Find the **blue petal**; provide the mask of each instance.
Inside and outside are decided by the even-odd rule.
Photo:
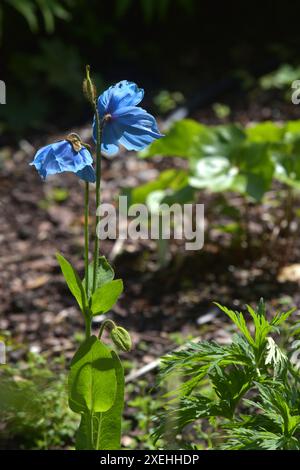
[[[97,180],[96,179],[94,168],[90,165],[88,165],[83,168],[83,169],[76,172],[77,176],[78,176],[82,179],[88,182],[93,183]]]
[[[122,136],[118,141],[129,150],[141,150],[151,143],[154,140],[163,137],[158,130],[155,118],[140,107],[127,107],[121,109],[116,113],[114,115],[118,124],[119,128],[122,132]]]
[[[156,139],[155,137],[151,137],[149,134],[145,134],[133,135],[132,133],[128,132],[124,132],[123,136],[122,137],[119,142],[128,150],[133,150],[138,151],[143,149]]]
[[[48,145],[38,150],[35,156],[33,161],[29,164],[32,165],[34,165],[37,170],[40,170],[46,157],[47,157],[47,154],[52,151],[52,149],[51,145]]]
[[[76,152],[68,141],[64,141],[57,143],[53,144],[53,150],[57,161],[60,165],[62,171],[70,171],[75,173],[83,168],[88,164],[92,164],[92,159],[91,155],[87,149],[83,147],[79,152]]]
[[[119,147],[118,143],[111,143],[113,144],[106,143],[102,143],[101,148],[102,152],[103,152],[108,156],[112,156],[116,155],[119,151]]]
[[[123,80],[112,86],[98,97],[98,110],[101,118],[107,113],[113,114],[119,107],[130,106],[135,106],[140,103],[144,96],[144,90],[137,87],[135,83]]]
[[[91,165],[93,161],[92,157],[89,151],[84,147],[78,152],[76,152],[68,141],[64,140],[49,145],[39,150],[35,156],[33,161],[31,164],[35,166],[41,177],[45,179],[47,176],[66,171],[68,171],[76,173],[86,167],[87,165]]]
[[[115,155],[119,150],[119,146],[118,142],[120,138],[122,135],[122,130],[119,130],[117,124],[112,121],[107,123],[106,124],[103,129],[102,136],[101,150],[110,156]]]
[[[114,132],[114,129],[112,128],[113,124],[112,122],[108,122],[104,127],[102,134],[102,138],[101,149],[104,153],[110,156],[117,154],[119,150],[118,139],[120,138],[121,134],[117,138]],[[94,117],[93,124],[93,138],[96,144],[97,140],[97,129],[95,119]]]
[[[44,147],[37,152],[31,165],[34,165],[41,177],[44,179],[49,175],[61,172],[59,163],[56,161],[51,143],[50,145]]]

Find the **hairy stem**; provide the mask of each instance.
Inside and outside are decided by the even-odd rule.
[[[106,319],[102,324],[100,328],[100,330],[98,335],[98,339],[100,340],[102,336],[104,329],[109,326],[111,329],[116,328],[116,324],[110,319]]]
[[[96,234],[94,250],[93,265],[93,278],[92,293],[96,292],[95,291],[96,285],[96,278],[98,266],[99,252],[99,239],[97,233],[97,227],[100,221],[100,217],[98,209],[100,204],[100,196],[101,174],[101,147],[102,129],[99,114],[95,103],[95,114],[97,134],[96,143]]]
[[[89,184],[87,181],[85,184],[84,208],[84,252],[85,274],[85,290],[88,298],[89,286]],[[85,310],[85,334],[87,340],[91,335],[91,322],[89,310],[87,307]]]
[[[87,311],[85,315],[85,333],[86,339],[89,339],[91,335],[91,323],[92,323],[90,315],[88,311]]]
[[[85,184],[85,190],[84,211],[84,249],[85,271],[85,287],[86,293],[88,296],[89,278],[89,268],[88,270],[89,262],[89,184],[87,181]]]

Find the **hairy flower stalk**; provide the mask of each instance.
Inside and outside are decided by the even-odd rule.
[[[97,134],[96,141],[96,234],[94,251],[93,268],[93,278],[92,293],[96,292],[95,291],[96,285],[96,278],[98,266],[99,252],[99,238],[97,232],[97,228],[100,221],[99,209],[101,197],[100,198],[101,184],[101,145],[102,131],[103,125],[100,121],[99,113],[95,102],[95,114]]]
[[[89,288],[89,184],[87,181],[85,184],[84,211],[84,251],[85,273],[85,291],[88,292]],[[90,315],[88,311],[85,312],[86,330],[86,339],[91,335],[91,324]]]

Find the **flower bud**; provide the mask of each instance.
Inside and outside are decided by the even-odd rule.
[[[86,97],[91,104],[94,104],[97,96],[97,93],[96,88],[91,78],[90,77],[90,68],[88,64],[86,67],[86,77],[83,82],[83,91]]]
[[[122,350],[127,352],[131,350],[132,346],[132,343],[131,338],[127,330],[122,327],[116,326],[111,330],[110,335],[111,333],[111,338],[115,345]]]

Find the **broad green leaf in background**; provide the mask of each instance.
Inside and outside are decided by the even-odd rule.
[[[60,265],[63,275],[70,290],[73,295],[77,301],[80,307],[80,308],[84,313],[87,301],[85,292],[80,279],[77,273],[73,267],[61,254],[57,253],[56,257]]]
[[[184,158],[188,158],[198,154],[198,149],[200,145],[211,140],[211,132],[209,128],[195,121],[189,119],[185,119],[175,123],[166,134],[164,138],[155,141],[143,151],[138,154],[142,157],[149,157],[157,155],[168,156],[176,156]]]
[[[263,196],[270,188],[274,179],[294,188],[300,188],[300,121],[289,121],[283,125],[268,121],[256,124],[244,129],[236,124],[222,125],[211,127],[205,126],[188,119],[174,124],[168,132],[165,138],[155,142],[144,151],[143,156],[151,156],[157,154],[168,156],[173,155],[189,159],[189,173],[182,170],[166,170],[155,180],[136,188],[127,190],[131,203],[146,203],[153,211],[157,211],[160,204],[164,202],[181,204],[193,201],[197,190],[206,189],[212,192],[231,191],[237,192],[258,202],[262,200]]]
[[[121,430],[121,421],[124,404],[124,373],[122,365],[118,357],[114,351],[111,352],[115,362],[115,366],[117,385],[117,389],[114,404],[108,411],[94,414],[86,413],[82,414],[80,425],[76,435],[76,450],[87,450],[91,449],[98,450],[120,450]],[[91,434],[91,429],[93,429],[93,437]]]
[[[198,151],[198,158],[211,156],[212,157],[224,157],[230,160],[232,159],[232,153],[235,153],[246,140],[246,135],[240,125],[234,124],[225,125],[217,126],[210,128],[210,142],[204,142],[199,146]]]
[[[250,142],[278,142],[282,140],[284,134],[284,130],[282,126],[278,126],[278,125],[271,121],[266,121],[246,128],[247,140]]]
[[[96,275],[96,289],[101,286],[108,282],[113,280],[115,274],[113,269],[105,257],[106,256],[103,256],[99,257],[97,274]],[[92,289],[93,283],[93,263],[91,263],[88,268],[89,274],[89,279],[88,294],[87,292],[88,297],[90,297]],[[85,277],[82,282],[82,284],[85,288]]]
[[[291,88],[291,83],[295,80],[299,79],[300,73],[300,66],[294,66],[290,64],[281,64],[277,69],[269,73],[262,76],[259,81],[260,85],[264,90],[277,89]]]
[[[288,143],[294,142],[294,140],[299,140],[300,136],[300,120],[296,120],[294,121],[287,121],[283,127],[284,131],[284,141]]]
[[[91,308],[93,315],[103,314],[110,310],[117,300],[123,291],[123,283],[121,279],[111,281],[107,282],[98,288],[94,293],[92,297],[92,301]]]
[[[93,412],[104,412],[108,410],[113,406],[115,399],[117,386],[116,371],[116,360],[109,348],[94,336],[84,341],[77,351],[72,359],[68,383],[69,401],[69,405],[72,410],[77,413]]]
[[[170,206],[174,204],[179,204],[183,205],[194,201],[195,197],[196,190],[188,184],[183,187],[177,190],[167,190],[161,191],[161,196],[163,196],[159,198],[159,204],[166,204]],[[151,205],[151,201],[153,193],[148,196],[147,200],[147,204],[151,210],[152,209]]]
[[[271,152],[273,161],[275,166],[275,173],[274,175],[277,180],[287,185],[295,188],[300,190],[300,136],[298,136],[298,139],[294,139],[292,143],[287,144],[283,143],[272,146]]]
[[[269,147],[268,143],[260,142],[247,142],[240,148],[235,160],[239,170],[239,174],[245,177],[246,184],[245,193],[257,201],[261,200],[265,192],[270,188],[272,181],[275,167],[270,155]]]
[[[262,199],[265,193],[270,186],[271,180],[267,179],[262,175],[258,173],[249,173],[246,178],[246,186],[245,193],[258,202]]]
[[[142,185],[134,188],[126,188],[123,192],[128,198],[128,205],[138,204],[142,204],[146,203],[148,197],[152,192],[160,190],[178,191],[187,185],[188,180],[188,176],[186,170],[170,169],[161,172],[158,178]]]

